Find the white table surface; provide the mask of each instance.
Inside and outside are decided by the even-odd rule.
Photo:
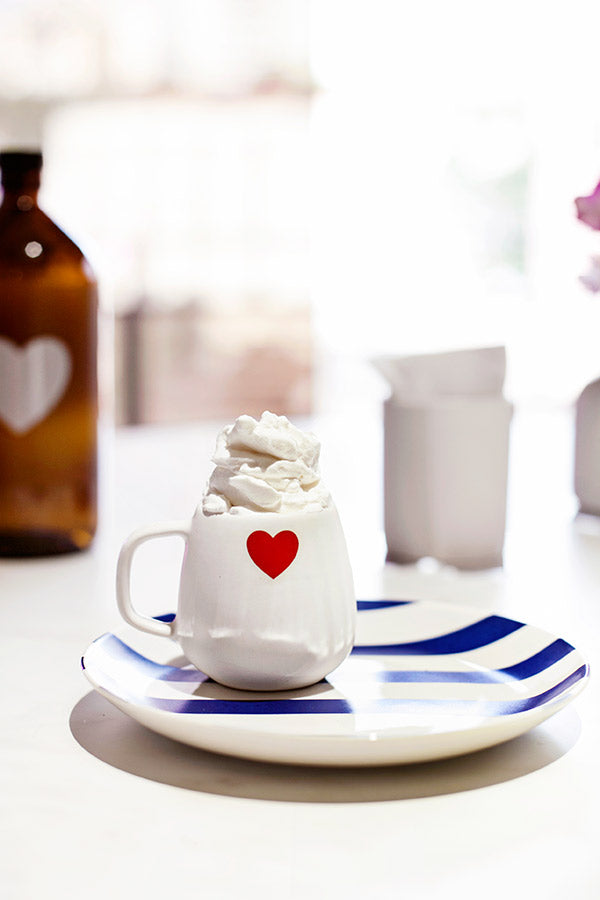
[[[222,757],[180,745],[145,730],[92,691],[80,668],[80,657],[95,636],[122,626],[115,607],[113,581],[118,546],[132,528],[156,520],[187,517],[192,513],[207,478],[217,425],[122,430],[105,441],[102,526],[92,551],[80,555],[33,561],[0,560],[0,661],[2,690],[0,896],[9,900],[120,898],[336,898],[595,898],[600,897],[599,686],[595,679],[600,633],[600,521],[578,518],[571,488],[572,422],[568,410],[516,410],[512,433],[508,520],[504,570],[464,573],[430,564],[403,567],[386,564],[382,526],[380,409],[366,409],[359,438],[351,435],[343,418],[323,417],[310,423],[323,442],[322,470],[343,519],[359,597],[435,599],[508,615],[539,626],[575,644],[592,665],[592,680],[575,702],[532,732],[504,745],[461,758],[415,766],[356,770],[285,767]],[[133,577],[133,589],[148,613],[174,609],[180,547],[175,538],[141,549]]]

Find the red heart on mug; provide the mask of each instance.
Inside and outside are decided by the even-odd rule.
[[[273,536],[263,531],[256,531],[250,534],[247,540],[247,548],[250,556],[255,565],[273,579],[279,576],[293,561],[297,554],[299,543],[297,535],[293,531],[285,530]]]

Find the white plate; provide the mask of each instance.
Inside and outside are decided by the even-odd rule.
[[[569,643],[537,628],[496,615],[482,617],[471,609],[423,601],[359,601],[357,643],[349,658],[325,680],[302,690],[267,693],[237,691],[220,686],[189,665],[165,665],[155,659],[165,647],[173,651],[173,643],[155,638],[153,660],[135,650],[114,633],[105,634],[92,643],[81,660],[84,672],[94,687],[120,709],[150,729],[181,742],[220,753],[267,761],[317,765],[381,765],[417,762],[453,756],[492,746],[524,733],[564,707],[586,684],[590,670],[579,652]]]

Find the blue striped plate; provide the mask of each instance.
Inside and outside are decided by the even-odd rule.
[[[453,756],[488,747],[524,733],[564,707],[586,684],[590,670],[574,646],[537,628],[497,615],[483,616],[470,609],[426,601],[360,600],[356,644],[349,658],[325,680],[302,690],[267,693],[236,691],[217,684],[180,658],[178,665],[159,659],[166,652],[173,654],[173,643],[134,632],[137,650],[113,633],[105,634],[92,643],[81,660],[84,672],[94,687],[124,712],[154,731],[193,746],[227,754],[268,761],[320,765],[380,765],[416,762]],[[146,650],[138,645],[144,639],[151,642]]]

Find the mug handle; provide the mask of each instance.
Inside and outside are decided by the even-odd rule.
[[[140,528],[133,532],[124,543],[119,554],[116,575],[116,591],[118,608],[123,618],[134,627],[154,635],[173,637],[175,629],[174,622],[164,622],[138,612],[133,606],[130,593],[130,575],[133,556],[139,545],[152,538],[176,535],[183,537],[187,545],[190,529],[190,523],[182,521],[173,521]]]

